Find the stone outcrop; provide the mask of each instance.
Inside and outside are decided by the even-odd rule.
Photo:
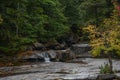
[[[71,50],[75,53],[76,57],[92,57],[91,53],[90,55],[91,46],[88,44],[75,44],[71,46]]]
[[[50,49],[57,50],[62,50],[66,49],[66,46],[63,42],[62,44],[58,43],[46,43],[45,45],[46,49]]]
[[[52,50],[50,49],[55,50],[63,50],[67,48],[65,43],[59,44],[61,43],[47,43],[43,44],[38,42],[36,42],[31,45],[27,45],[25,50]]]
[[[56,51],[52,50],[47,50],[49,51],[46,51],[51,59],[55,59],[57,55]]]
[[[45,47],[42,43],[36,42],[30,45],[26,45],[26,50],[25,48],[26,52],[28,50],[45,50]]]
[[[43,44],[39,43],[34,43],[34,46],[33,46],[35,50],[31,50],[31,52],[28,56],[28,53],[27,55],[28,51],[24,52],[24,54],[21,59],[27,60],[30,59],[39,60],[43,60],[45,58],[50,58],[50,60],[61,61],[65,61],[76,58],[77,57],[92,57],[92,55],[88,52],[92,49],[91,48],[89,44],[75,44],[70,47],[72,48],[67,48],[66,50],[65,45],[61,44],[57,44],[57,43],[54,45],[50,45],[49,43],[49,46],[47,45],[44,46]],[[50,48],[54,48],[55,49],[50,49]],[[46,48],[50,47],[49,48],[49,49]],[[39,50],[36,50],[37,49]]]
[[[26,54],[24,51],[24,55],[22,55],[20,59],[27,60],[38,60],[36,61],[40,60],[43,60],[45,58],[50,58],[51,60],[60,61],[64,61],[69,60],[75,58],[75,56],[73,52],[69,49],[64,49],[66,50],[53,50],[39,51],[32,51],[31,54],[28,55],[26,51]]]
[[[72,59],[76,58],[75,57],[75,54],[69,49],[65,49],[67,50],[58,50],[56,51],[57,55],[56,59],[58,59],[58,61],[66,61]]]
[[[35,42],[37,43],[33,43],[34,49],[37,50],[45,49],[45,46],[41,43]]]
[[[113,80],[117,78],[118,77],[114,74],[100,74],[98,75],[96,80]]]

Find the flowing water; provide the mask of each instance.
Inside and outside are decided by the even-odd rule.
[[[15,75],[2,78],[0,78],[0,80],[82,80],[87,78],[91,78],[89,79],[94,80],[94,78],[96,78],[99,73],[99,67],[105,63],[109,62],[108,61],[107,59],[99,59],[91,58],[75,59],[74,62],[70,63],[69,61],[69,63],[61,62],[50,62],[49,57],[46,57],[44,61],[49,63],[39,63],[32,65],[27,65],[15,67],[14,68],[12,72],[12,73],[16,73],[18,74],[19,72],[19,75]],[[113,66],[115,70],[119,70],[120,72],[120,60],[113,60]],[[0,68],[0,72],[1,71],[5,70],[6,73],[6,68]],[[86,63],[80,63],[82,62],[78,63],[80,61],[81,61],[81,60],[85,62]],[[120,76],[119,72],[117,75]],[[76,61],[77,63],[75,63]]]
[[[50,62],[50,58],[48,57],[49,58],[44,58],[45,62]]]

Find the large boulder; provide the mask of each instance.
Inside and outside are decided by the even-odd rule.
[[[51,59],[55,59],[57,55],[56,51],[54,50],[48,50],[47,52],[49,56]]]
[[[26,51],[31,50],[45,50],[45,47],[42,43],[36,42],[30,45],[26,45],[25,49]]]
[[[35,53],[34,55],[34,51],[23,51],[25,52],[20,52],[17,54],[17,58],[18,60],[22,60],[35,61],[39,58],[38,57]]]
[[[91,46],[88,44],[75,44],[71,46],[71,50],[75,53],[77,57],[92,57],[91,53],[90,55]]]
[[[70,49],[66,49],[64,50],[58,50],[56,51],[57,55],[56,59],[58,59],[60,61],[66,61],[72,59],[76,58],[75,57],[75,55]]]
[[[49,54],[45,51],[39,52],[41,51],[37,51],[33,53],[38,57],[36,58],[40,59],[49,58]]]
[[[42,43],[36,42],[37,43],[33,43],[34,49],[35,50],[44,50],[45,48],[45,47]]]
[[[36,61],[40,60],[38,61],[43,61],[45,58],[56,59],[56,52],[53,50],[48,50],[46,51],[27,51],[19,53],[19,56],[18,54],[19,59],[24,60],[31,60],[29,61],[34,60],[38,60]]]
[[[21,60],[34,61],[43,60],[41,61],[45,60],[42,58],[47,57],[49,57],[47,53],[46,52],[36,51],[24,51],[26,52],[22,52],[18,54],[18,59]]]
[[[32,45],[27,45],[25,49],[26,51],[30,50],[34,50],[34,46]]]
[[[66,49],[64,50],[53,50],[39,51],[33,51],[29,52],[31,51],[28,52],[28,51],[20,53],[21,57],[20,55],[20,59],[25,60],[34,60],[32,61],[37,60],[37,61],[40,60],[38,61],[42,60],[42,61],[46,58],[50,58],[50,60],[61,61],[66,61],[72,59],[76,58],[75,57],[75,55],[70,49]],[[28,55],[28,53],[29,53],[29,54]]]
[[[66,49],[66,48],[65,44],[60,44],[57,42],[55,43],[46,43],[45,46],[47,49],[60,50]]]

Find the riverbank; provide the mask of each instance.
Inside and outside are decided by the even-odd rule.
[[[82,80],[87,79],[96,80],[99,74],[100,74],[99,71],[100,71],[99,67],[105,63],[107,63],[107,59],[85,58],[80,58],[72,60],[74,62],[67,62],[69,63],[63,62],[46,62],[45,64],[45,62],[27,65],[20,66],[8,67],[1,67],[0,69],[0,73],[1,71],[4,72],[11,72],[11,75],[5,77],[1,77],[0,80]],[[120,71],[120,60],[113,60],[113,64],[114,70],[119,71]],[[120,73],[116,73],[116,75],[120,76]],[[85,63],[80,63],[83,62]]]

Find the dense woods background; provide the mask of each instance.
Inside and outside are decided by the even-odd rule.
[[[90,39],[88,35],[91,34],[87,32],[82,29],[87,27],[85,26],[92,25],[93,25],[98,28],[102,29],[104,24],[103,23],[105,19],[110,18],[111,18],[114,7],[113,3],[119,7],[119,2],[117,2],[109,0],[0,0],[0,54],[3,54],[11,56],[21,51],[24,51],[26,46],[31,44],[35,42],[45,43],[50,42],[54,43],[57,42],[61,43],[64,42],[68,43],[67,42],[69,38],[69,37],[73,36],[76,42],[89,41]],[[119,44],[120,41],[120,38],[117,38]],[[107,30],[105,29],[104,29],[103,32]],[[118,22],[120,21],[118,20],[117,20]],[[113,25],[114,27],[114,22]]]

